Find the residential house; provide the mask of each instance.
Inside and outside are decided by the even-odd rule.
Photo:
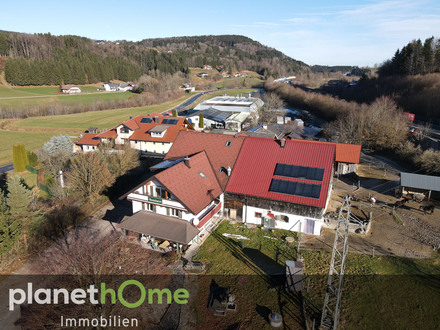
[[[203,65],[202,69],[207,70],[212,70],[212,66],[210,65]]]
[[[193,241],[198,239],[199,234],[208,224],[215,214],[219,213],[223,207],[223,191],[217,179],[206,152],[202,151],[189,157],[184,157],[170,167],[156,174],[129,193],[127,198],[132,202],[133,216],[122,222],[119,226],[127,232],[131,232],[150,240],[154,246],[160,241],[171,242],[178,249],[190,245]]]
[[[63,85],[61,88],[61,92],[63,93],[70,94],[74,94],[81,93],[81,89],[77,86],[73,85],[69,84],[71,85]]]
[[[254,137],[246,137],[226,188],[225,197],[225,214],[230,218],[271,228],[277,228],[319,235],[323,222],[323,216],[329,202],[332,185],[333,165],[336,147],[334,145],[311,143],[299,140],[278,140]]]
[[[86,133],[85,135],[81,137],[79,141],[76,142],[76,145],[80,147],[82,151],[86,153],[86,152],[95,151],[97,150],[100,143],[100,139],[98,138],[96,133]]]
[[[107,82],[109,83],[104,83],[104,85],[103,86],[106,91],[113,91],[111,92],[118,91],[124,91],[122,92],[128,91],[133,89],[134,85],[135,84],[130,82],[128,83],[119,83]]]
[[[184,117],[168,117],[155,113],[147,115],[141,115],[133,118],[104,132],[97,135],[104,143],[113,143],[116,145],[128,144],[133,148],[139,151],[141,155],[154,156],[162,157],[168,152],[180,130],[194,130],[191,125]]]
[[[202,73],[198,73],[197,76],[203,78],[209,77],[208,76],[208,74],[203,72]]]
[[[190,83],[186,83],[184,84],[179,88],[182,90],[188,93],[193,92],[195,92],[195,86]]]

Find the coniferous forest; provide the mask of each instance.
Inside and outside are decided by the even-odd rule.
[[[4,68],[6,81],[13,85],[55,85],[65,83],[84,84],[115,79],[126,81],[135,80],[144,74],[157,75],[166,73],[187,72],[189,67],[198,67],[208,65],[215,67],[222,65],[227,72],[246,70],[252,70],[266,76],[282,76],[309,69],[307,65],[291,58],[274,49],[264,46],[250,38],[235,35],[167,38],[159,39],[146,39],[139,42],[118,41],[120,42],[95,41],[84,37],[74,36],[54,36],[50,34],[29,34],[6,32],[0,32],[0,56],[6,57]]]

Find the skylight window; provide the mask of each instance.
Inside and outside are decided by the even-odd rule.
[[[231,146],[232,142],[233,141],[227,141],[225,146],[227,147]]]
[[[199,174],[202,178],[206,178],[206,176],[203,172],[199,172]]]

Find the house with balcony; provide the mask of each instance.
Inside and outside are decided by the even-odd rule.
[[[141,155],[160,157],[164,157],[171,147],[176,137],[180,130],[194,130],[191,125],[184,117],[169,117],[161,115],[157,113],[153,113],[148,115],[141,115],[133,118],[116,126],[111,129],[97,135],[101,142],[117,145],[129,144],[130,147],[139,151]]]
[[[191,244],[195,240],[197,240],[200,233],[210,222],[215,215],[223,210],[223,191],[217,179],[206,153],[202,151],[189,157],[184,157],[176,161],[169,167],[156,174],[130,192],[126,198],[132,202],[133,215],[118,225],[127,234],[150,242],[154,245],[166,243],[175,246],[177,251]]]

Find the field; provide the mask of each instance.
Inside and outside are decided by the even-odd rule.
[[[75,95],[61,94],[57,92],[59,86],[29,87],[7,87],[0,84],[0,106],[9,107],[15,107],[19,108],[28,105],[40,104],[41,105],[56,102],[64,104],[69,103],[87,105],[95,101],[100,100],[104,101],[109,100],[116,100],[127,99],[131,97],[135,97],[137,95],[129,92],[97,92],[98,85],[88,85],[80,86],[82,93]]]
[[[88,127],[92,126],[100,128],[110,128],[130,118],[128,117],[155,112],[161,112],[171,108],[182,102],[187,96],[177,100],[158,105],[145,107],[110,110],[90,112],[57,116],[33,117],[20,120],[6,120],[0,121],[0,138],[2,142],[0,149],[0,165],[5,165],[12,162],[12,146],[23,143],[27,150],[37,150],[54,135],[65,134],[76,136],[85,131]]]

